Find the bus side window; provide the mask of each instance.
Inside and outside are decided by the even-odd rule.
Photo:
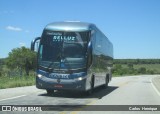
[[[88,61],[87,66],[90,67],[92,63],[92,51],[89,47],[88,51],[88,55],[87,53],[88,59]]]

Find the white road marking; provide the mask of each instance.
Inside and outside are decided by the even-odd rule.
[[[22,95],[13,97],[2,99],[0,101],[11,100],[9,99],[14,99],[26,96],[27,95]]]
[[[151,84],[152,86],[159,96],[160,96],[160,93],[154,85],[152,81],[153,78],[151,78]]]

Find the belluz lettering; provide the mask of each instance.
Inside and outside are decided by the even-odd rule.
[[[55,35],[57,36],[53,36],[53,41],[75,41],[75,38],[77,37],[71,36],[67,36]]]

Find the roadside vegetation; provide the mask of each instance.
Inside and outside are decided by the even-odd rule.
[[[131,75],[146,74],[160,74],[160,59],[115,59],[114,62],[113,69],[112,74],[113,72],[113,76],[118,76]]]
[[[36,57],[36,53],[31,51],[30,50],[30,49],[23,47],[19,48],[16,48],[12,50],[9,54],[8,58],[0,59],[0,89],[9,88],[25,86],[34,85],[35,83],[35,79]]]
[[[17,76],[7,77],[9,76],[5,77],[3,76],[1,77],[0,78],[1,78],[0,81],[0,89],[11,88],[15,87],[19,87],[28,86],[35,85],[35,77],[33,76],[28,76],[30,77],[26,76]]]
[[[17,87],[34,85],[35,84],[35,80],[36,60],[36,53],[31,51],[30,50],[30,49],[23,47],[19,48],[16,48],[12,50],[9,54],[8,58],[1,58],[0,61],[0,89]],[[149,74],[160,74],[160,59],[114,59],[113,63],[113,65],[114,63],[112,72],[113,76],[121,76],[130,75]],[[101,67],[105,67],[103,66],[98,66]]]

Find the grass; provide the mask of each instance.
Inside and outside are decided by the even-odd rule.
[[[35,77],[33,76],[21,76],[23,77],[18,76],[14,76],[14,77],[9,78],[11,77],[0,77],[0,89],[10,88],[19,87],[26,86],[30,86],[35,84]]]

